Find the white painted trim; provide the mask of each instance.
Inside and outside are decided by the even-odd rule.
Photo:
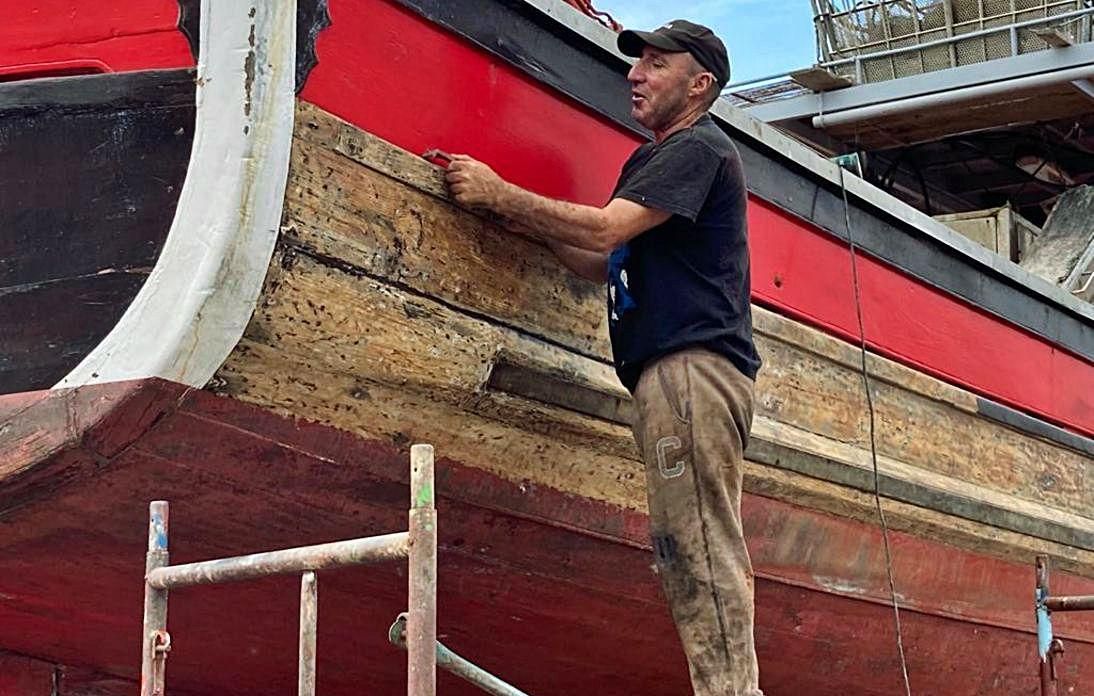
[[[166,243],[150,276],[117,325],[85,359],[55,386],[64,387],[150,377],[159,377],[197,387],[205,385],[238,342],[254,310],[277,239],[288,172],[294,113],[296,2],[202,0],[200,46],[196,94],[197,112],[194,140],[187,174]]]
[[[845,179],[849,194],[916,228],[926,236],[956,250],[983,266],[1025,287],[1030,291],[1087,319],[1094,321],[1094,305],[1072,296],[1069,292],[1034,275],[1010,261],[985,249],[936,220],[847,171]],[[838,186],[840,179],[837,165],[769,125],[749,115],[746,111],[732,106],[722,97],[710,110],[726,124],[749,137],[758,141],[819,176]],[[527,4],[550,17],[564,27],[624,61],[634,62],[616,49],[616,33],[584,16],[560,0],[522,0]]]
[[[921,111],[1010,94],[1017,94],[1022,91],[1060,85],[1070,82],[1082,90],[1081,84],[1094,77],[1094,65],[1087,65],[1065,70],[1039,74],[921,95],[837,111],[831,111],[813,116],[811,120],[812,126],[817,129],[824,129]],[[1094,98],[1094,89],[1088,95]]]

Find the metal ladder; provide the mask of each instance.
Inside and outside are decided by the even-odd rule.
[[[434,447],[421,444],[411,447],[410,480],[411,499],[408,531],[172,566],[168,564],[169,503],[163,500],[150,502],[146,564],[141,676],[141,696],[163,696],[165,692],[165,668],[172,641],[166,623],[169,590],[190,586],[245,580],[287,573],[301,573],[298,681],[299,696],[316,695],[317,570],[408,558],[408,611],[398,617],[389,632],[390,641],[408,652],[408,696],[435,696],[437,665],[497,696],[528,696],[522,692],[452,652],[436,640],[437,524],[434,490]]]

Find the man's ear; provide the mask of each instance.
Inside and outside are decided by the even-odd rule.
[[[708,72],[702,72],[692,77],[694,80],[690,91],[695,96],[703,95],[707,93],[714,81],[714,78],[712,74]]]

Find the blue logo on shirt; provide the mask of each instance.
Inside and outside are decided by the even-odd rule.
[[[619,321],[624,314],[637,306],[630,291],[630,280],[626,267],[626,263],[630,255],[630,248],[627,243],[612,252],[608,260],[609,319],[613,324]]]

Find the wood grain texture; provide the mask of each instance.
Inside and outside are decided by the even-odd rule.
[[[605,202],[620,165],[640,140],[619,130],[629,118],[604,120],[577,108],[565,95],[574,96],[606,114],[627,104],[621,69],[594,44],[566,45],[572,34],[551,21],[538,32],[516,6],[505,9],[493,0],[466,0],[459,11],[439,10],[440,24],[384,6],[345,4],[320,51],[327,56],[300,97],[415,154],[437,147],[473,153],[512,181],[547,195],[593,204]],[[861,254],[859,266],[867,341],[881,353],[979,394],[1093,436],[1094,374],[1082,356],[1094,355],[1094,333],[1084,330],[1085,311],[1056,292],[1051,299],[1027,283],[1028,277],[991,264],[988,255],[921,214],[851,179],[850,219]],[[749,209],[754,297],[846,341],[858,337],[844,211],[835,169],[817,156],[730,109],[716,109],[716,118],[737,142],[750,185]],[[538,69],[537,55],[571,54],[573,47],[586,50],[586,70],[560,75]],[[504,47],[486,16],[507,15]],[[622,89],[589,91],[588,87],[610,77]],[[398,71],[390,69],[393,46],[406,58]],[[359,37],[378,33],[389,39],[363,43]],[[925,341],[923,322],[938,330]],[[464,10],[472,4],[483,12]]]
[[[631,504],[645,493],[637,462],[619,455],[634,452],[626,427],[531,403],[515,405],[503,395],[486,394],[481,389],[494,356],[502,349],[539,356],[542,362],[578,371],[576,356],[371,279],[355,277],[324,265],[309,256],[296,254],[289,260],[282,254],[261,305],[239,346],[214,381],[216,390],[302,417],[341,427],[368,438],[428,441],[457,461],[473,462],[480,468],[618,504]],[[611,378],[608,366],[592,363],[601,367],[599,377],[585,368],[586,377],[606,385]]]
[[[544,247],[510,234],[437,198],[445,196],[439,168],[321,114],[315,107],[301,106],[286,199],[286,239],[297,241],[322,255],[333,256],[389,283],[405,285],[467,311],[484,314],[497,321],[605,360],[609,357],[602,288],[565,272]],[[371,167],[360,166],[359,159],[371,162]],[[352,160],[341,152],[354,152]]]
[[[213,389],[288,415],[311,419],[370,438],[430,441],[457,460],[505,478],[549,487],[634,510],[645,509],[644,481],[624,419],[600,418],[486,387],[494,364],[513,360],[616,398],[624,397],[609,366],[599,288],[573,279],[539,246],[505,233],[448,201],[434,166],[356,130],[311,106],[301,105],[280,250],[271,268],[261,303],[241,343],[220,372]],[[1086,535],[1093,530],[1094,503],[1087,494],[1089,457],[979,417],[974,395],[872,354],[869,359],[883,472],[899,480],[1044,520],[1059,517]],[[766,363],[757,382],[757,438],[841,464],[852,474],[869,468],[868,421],[857,348],[771,312],[755,308],[757,343]],[[776,461],[749,464],[747,489],[857,519],[874,519],[872,499],[862,491],[778,469]],[[920,530],[1014,559],[1047,542],[905,503],[893,503],[892,523],[899,528]]]
[[[587,382],[604,385],[610,380],[606,366],[462,314],[444,306],[371,279],[352,276],[297,252],[290,261],[282,258],[269,282],[277,296],[269,294],[237,351],[220,374],[215,389],[284,414],[303,417],[353,432],[361,437],[404,444],[418,440],[432,442],[454,459],[511,480],[521,481],[640,511],[645,507],[644,479],[626,427],[561,408],[481,389],[490,363],[499,352],[518,352],[572,374],[584,363]],[[748,464],[746,489],[860,520],[874,519],[872,499],[867,494],[756,463]],[[943,528],[978,549],[995,548],[995,555],[1015,559],[1047,543],[907,505],[892,504],[891,523],[897,528],[929,526],[937,536]],[[755,437],[798,451],[811,452],[862,471],[869,463],[864,449],[760,416]],[[1008,509],[1045,518],[1045,509],[1012,496],[981,491],[969,484],[895,461],[882,460],[883,471],[904,480],[997,502]],[[1078,559],[1073,550],[1055,544],[1063,557]],[[332,336],[324,327],[338,326],[340,333]]]

